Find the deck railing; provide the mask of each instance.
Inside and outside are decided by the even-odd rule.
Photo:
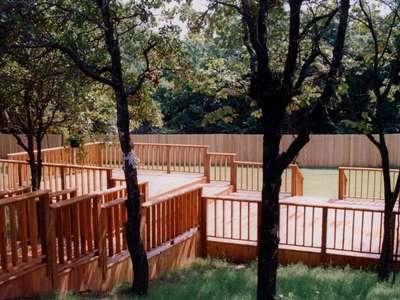
[[[97,142],[95,143],[88,143],[83,145],[82,148],[62,147],[58,147],[43,149],[41,151],[41,157],[43,162],[47,163],[70,164],[90,165],[97,166],[103,166],[102,150],[104,143]],[[23,161],[27,161],[29,158],[27,152],[19,152],[17,153],[11,153],[7,154],[7,159],[14,160]],[[36,155],[36,150],[34,152]]]
[[[204,174],[209,181],[222,181],[229,182],[234,188],[234,190],[257,191],[262,191],[262,163],[258,162],[253,162],[235,161],[236,153],[228,153],[208,152],[208,146],[200,145],[167,144],[147,143],[135,143],[134,147],[139,169],[158,171],[163,171],[168,173],[175,172],[197,173]],[[46,149],[45,161],[54,163],[60,159],[68,163],[74,162],[79,164],[94,165],[99,167],[118,168],[122,167],[123,161],[122,154],[119,143],[89,143],[82,147],[82,155],[77,155],[76,150],[66,147],[61,147],[50,149]],[[293,196],[303,194],[303,178],[298,166],[294,164],[288,167],[284,172],[282,176],[282,182],[281,193],[290,194]],[[27,159],[27,154],[22,152],[8,155],[9,159]]]
[[[252,162],[234,161],[234,174],[236,174],[236,190],[253,191],[262,191],[263,179],[263,164],[259,162]],[[299,196],[303,195],[303,176],[298,165],[296,164],[291,164],[284,171],[282,175],[281,193],[288,194],[292,196]]]
[[[209,175],[208,177],[210,181],[224,181],[234,183],[235,179],[234,166],[236,154],[234,153],[229,153],[207,152],[208,159],[207,160],[207,165],[209,165]]]
[[[103,278],[106,276],[107,262],[108,258],[118,254],[127,249],[126,238],[125,224],[127,220],[127,212],[124,204],[127,198],[116,198],[101,204],[99,219],[99,266],[101,266]]]
[[[257,242],[258,226],[260,218],[258,214],[261,211],[259,207],[261,203],[258,199],[250,199],[241,197],[229,196],[215,196],[204,198],[207,218],[207,238],[219,238],[237,241]]]
[[[354,255],[361,254],[378,256],[381,250],[381,245],[383,237],[383,227],[384,209],[376,207],[368,208],[358,205],[349,205],[330,203],[310,204],[305,201],[301,202],[283,198],[280,202],[280,221],[279,230],[280,248],[288,248],[294,250],[320,252],[322,262],[328,253],[341,255],[345,252]],[[227,242],[235,242],[239,241],[256,245],[258,241],[259,218],[261,200],[249,197],[227,196],[214,196],[212,197],[202,197],[206,207],[207,221],[207,238],[214,241]],[[394,212],[395,223],[393,229],[395,233],[394,238],[396,242],[400,239],[399,225],[400,217],[399,212]],[[399,243],[395,242],[393,252],[397,261],[400,257],[398,246]]]
[[[164,171],[169,172],[180,172],[201,173],[205,173],[205,162],[208,146],[198,145],[168,144],[144,143],[134,143],[135,154],[138,160],[138,168],[142,169]],[[86,143],[81,149],[66,147],[51,148],[42,150],[43,162],[50,163],[58,163],[88,165],[92,165],[100,167],[120,168],[123,164],[123,158],[119,143]],[[29,160],[26,152],[7,154],[7,159],[23,161]]]
[[[201,201],[202,185],[195,185],[194,187],[188,188],[167,196],[152,200],[143,203],[144,228],[143,229],[143,239],[145,243],[145,249],[148,251],[158,247],[165,243],[170,241],[191,229],[200,228],[201,210]]]
[[[99,167],[75,165],[48,163],[43,163],[42,170],[41,189],[48,189],[55,192],[66,189],[76,189],[78,195],[86,194],[107,189],[111,185],[112,169],[103,167]],[[0,159],[0,190],[5,190],[31,184],[30,179],[31,178],[29,165],[26,161],[6,160]]]
[[[33,191],[32,190],[31,186],[23,186],[19,187],[0,191],[0,199],[7,198],[19,195],[26,193]]]
[[[98,231],[96,230],[98,225],[98,217],[99,207],[96,194],[80,196],[55,203],[51,203],[48,208],[43,204],[44,211],[48,211],[48,216],[46,230],[46,241],[45,246],[47,250],[47,257],[49,272],[51,274],[55,274],[64,266],[71,262],[76,261],[88,255],[93,255],[98,247]]]
[[[339,180],[338,199],[356,199],[379,200],[384,200],[384,196],[383,173],[382,169],[376,168],[348,167],[339,167]],[[399,170],[391,169],[390,174],[393,189],[399,174]]]
[[[43,232],[44,224],[40,224],[42,218],[37,219],[37,207],[36,202],[42,199],[48,199],[48,191],[40,191],[38,192],[32,192],[12,197],[6,198],[0,200],[0,274],[11,272],[30,263],[40,263],[44,253],[43,248],[38,246],[37,235],[44,237],[38,232]]]

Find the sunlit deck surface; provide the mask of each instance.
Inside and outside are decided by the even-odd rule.
[[[229,184],[224,182],[211,182],[210,184],[206,184],[206,178],[202,174],[196,173],[176,173],[176,172],[168,174],[165,172],[159,171],[139,170],[138,177],[139,182],[147,181],[149,184],[149,199],[169,194],[168,193],[176,191],[182,188],[189,187],[196,184],[201,183],[205,184],[203,188],[203,195],[215,195],[220,193],[229,188]],[[124,173],[120,170],[113,170],[113,178],[118,179],[124,179]]]

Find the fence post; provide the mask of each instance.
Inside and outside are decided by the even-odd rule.
[[[146,235],[145,237],[146,231],[146,212],[147,208],[142,206],[144,205],[143,204],[146,200],[144,194],[141,194],[140,197],[140,211],[141,215],[140,226],[140,234],[142,241],[146,241]],[[144,245],[143,245],[144,247],[146,246]]]
[[[98,166],[102,167],[103,165],[103,152],[104,144],[106,143],[96,143],[95,146],[97,147],[98,155],[97,160],[98,158]]]
[[[171,146],[167,145],[166,147],[167,147],[166,151],[167,165],[167,172],[168,174],[171,173]]]
[[[233,187],[233,192],[237,192],[237,162],[235,160],[235,156],[232,156],[231,161],[231,174],[230,183]]]
[[[320,259],[322,264],[326,263],[326,254],[327,240],[328,218],[328,207],[323,207],[322,210],[322,219],[321,238],[321,255]]]
[[[202,189],[200,189],[198,193],[198,197],[200,204],[199,208],[200,232],[200,243],[201,251],[200,256],[203,257],[207,257],[207,198],[202,197]]]
[[[18,180],[19,186],[20,186],[24,185],[22,183],[22,165],[20,164],[18,164]]]
[[[55,286],[55,277],[57,270],[56,238],[56,228],[54,210],[50,206],[50,198],[48,193],[39,198],[39,213],[40,217],[38,227],[39,225],[39,234],[41,241],[42,246],[42,250],[45,255],[45,260],[47,264],[47,274],[51,281],[52,287],[54,290]]]
[[[338,195],[338,199],[345,199],[346,197],[346,178],[345,173],[343,169],[339,168],[339,184]]]
[[[297,183],[297,177],[296,175],[297,171],[294,164],[290,166],[291,172],[291,196],[296,196],[296,191],[297,191],[296,187]]]
[[[107,182],[107,189],[109,189],[113,187],[115,187],[115,182],[112,177],[112,173],[113,171],[112,169],[108,169],[106,170]]]
[[[104,279],[106,278],[107,268],[107,263],[106,242],[106,208],[104,208],[102,203],[98,202],[99,219],[98,234],[98,238],[99,260],[99,267],[101,271],[102,275],[103,280]]]
[[[64,190],[65,190],[66,187],[65,182],[65,171],[63,166],[60,167],[61,184],[61,189]]]
[[[208,148],[205,149],[204,166],[204,175],[205,175],[207,179],[207,183],[210,183],[210,156],[208,152]]]

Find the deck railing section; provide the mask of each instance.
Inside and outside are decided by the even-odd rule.
[[[258,191],[262,191],[262,163],[258,162],[251,162],[235,161],[236,154],[232,153],[228,153],[208,152],[208,146],[200,145],[167,144],[147,143],[134,143],[134,149],[139,169],[158,171],[163,171],[168,173],[175,172],[200,173],[205,175],[209,181],[223,181],[228,182],[233,186],[235,190]],[[54,154],[51,149],[46,149],[46,158],[51,161],[55,160],[59,157],[74,157],[67,162],[74,161],[80,164],[97,165],[98,167],[119,168],[122,166],[124,160],[118,143],[90,143],[83,146],[84,158],[76,159],[76,153],[70,156],[71,149],[67,147],[54,148]],[[292,164],[284,172],[282,176],[282,184],[281,193],[296,195],[302,195],[302,184],[303,178],[299,168],[296,164]],[[24,153],[15,153],[8,156],[14,159],[22,159]],[[67,153],[61,154],[64,149]]]
[[[99,265],[102,270],[103,277],[105,277],[107,268],[107,262],[108,258],[118,254],[127,249],[125,224],[127,220],[127,214],[125,206],[126,198],[118,198],[118,195],[111,193],[108,197],[114,196],[115,198],[101,204],[99,219]]]
[[[164,171],[168,173],[173,172],[204,173],[205,158],[208,146],[196,145],[167,144],[145,143],[134,143],[134,150],[137,160],[139,169],[149,170]],[[123,156],[118,143],[104,143],[101,147],[101,156],[103,159],[103,165],[110,167],[121,167],[123,163]]]
[[[235,172],[234,168],[236,153],[228,153],[208,152],[207,155],[208,157],[207,162],[209,165],[209,181],[222,181],[231,182],[233,185],[235,182]]]
[[[0,200],[0,274],[11,272],[16,270],[31,263],[40,263],[43,256],[43,249],[38,246],[37,236],[40,231],[39,224],[41,218],[37,220],[37,207],[36,202],[44,198],[48,198],[48,192],[32,192],[12,197],[6,198]]]
[[[71,164],[89,165],[96,166],[102,166],[103,161],[102,152],[102,148],[104,148],[104,143],[96,142],[94,143],[90,143],[84,144],[81,148],[63,147],[56,147],[52,148],[42,149],[41,154],[41,158],[43,162],[48,163]],[[21,161],[27,161],[29,158],[27,152],[20,152],[14,153],[7,154],[7,159]],[[38,152],[34,151],[35,155]]]
[[[42,170],[41,189],[48,189],[54,192],[67,189],[76,189],[78,195],[86,194],[107,189],[111,185],[112,169],[103,167],[99,167],[75,165],[48,163],[43,163]],[[26,161],[6,160],[0,159],[0,190],[6,190],[30,184],[30,178],[31,178],[29,165]]]
[[[173,172],[205,173],[205,163],[208,146],[198,145],[168,144],[144,143],[135,143],[134,148],[138,163],[138,169],[165,171],[168,173]],[[92,165],[100,167],[120,168],[124,161],[119,143],[102,143],[98,142],[85,144],[81,149],[66,147],[61,147],[46,149],[42,150],[43,156],[43,162],[52,163],[79,164],[80,165]],[[8,154],[7,158],[13,160],[25,161],[29,158],[26,152]]]
[[[382,208],[366,208],[360,205],[347,205],[331,203],[323,204],[310,204],[305,201],[301,202],[283,198],[280,202],[280,218],[279,231],[280,247],[294,250],[318,252],[321,254],[321,261],[325,261],[325,257],[328,253],[343,255],[343,251],[352,255],[362,254],[378,256],[381,250],[381,245],[383,237],[383,224],[384,212]],[[234,243],[238,241],[256,245],[258,241],[259,216],[261,200],[249,197],[227,196],[215,196],[211,197],[203,197],[207,218],[207,224],[206,235],[209,240]],[[400,237],[399,226],[400,215],[395,211],[394,216],[396,221],[393,229],[395,240],[393,252],[397,261],[400,257],[398,241]]]
[[[96,229],[98,225],[98,219],[99,205],[96,194],[85,195],[49,204],[48,209],[43,204],[44,211],[48,211],[48,216],[46,230],[46,237],[47,259],[50,274],[56,274],[59,268],[89,255],[93,255],[98,247],[98,232]]]
[[[258,230],[258,223],[260,219],[258,213],[261,209],[259,207],[261,203],[259,200],[240,197],[228,196],[217,196],[213,197],[208,197],[204,198],[207,218],[207,238],[219,238],[237,241],[257,242]]]
[[[262,191],[263,179],[263,172],[262,170],[263,164],[259,162],[254,162],[234,161],[234,174],[236,174],[236,190],[253,191]],[[292,196],[299,196],[303,195],[303,176],[298,165],[296,164],[292,164],[287,168],[285,169],[282,175],[281,193],[288,194]]]
[[[22,187],[12,188],[13,189],[0,190],[0,199],[7,198],[20,195],[26,193],[31,192],[32,190],[31,186],[20,186]]]
[[[384,194],[383,173],[382,169],[376,168],[348,167],[339,167],[339,180],[338,199],[356,199],[379,200],[384,200]],[[399,174],[399,170],[390,169],[390,175],[393,189]]]
[[[145,243],[145,249],[148,251],[158,247],[172,240],[182,234],[196,228],[200,228],[201,210],[201,201],[202,185],[196,185],[196,186],[182,190],[176,193],[167,196],[152,200],[143,203],[143,217],[144,215],[143,239]]]

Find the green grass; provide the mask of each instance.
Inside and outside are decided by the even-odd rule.
[[[320,169],[300,168],[304,178],[304,195],[311,196],[317,196],[331,198],[337,198],[338,194],[338,169]]]
[[[150,284],[149,295],[144,299],[165,300],[169,299],[186,300],[199,299],[214,300],[227,299],[231,300],[246,299],[255,299],[256,283],[256,266],[254,261],[249,265],[236,265],[220,260],[199,260],[189,267],[165,274]],[[394,285],[378,282],[376,276],[373,272],[364,271],[347,268],[310,268],[298,264],[279,268],[278,277],[278,293],[279,299],[311,299],[336,300],[365,299],[369,300],[384,299],[400,299],[400,280],[396,280]],[[121,285],[108,294],[98,295],[88,293],[78,295],[50,296],[45,299],[91,299],[95,298],[120,300],[125,299],[134,299],[130,293],[128,285]]]

